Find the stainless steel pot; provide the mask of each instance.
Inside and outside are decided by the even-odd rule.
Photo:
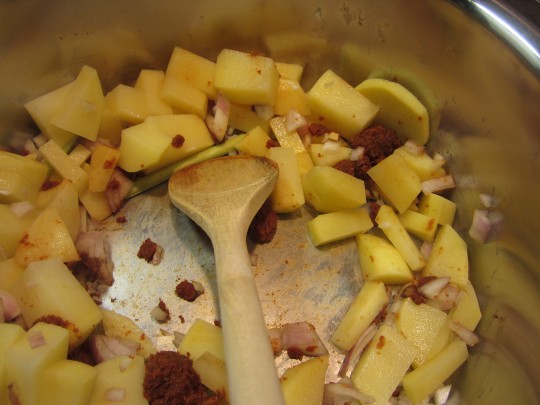
[[[497,0],[236,0],[156,1],[129,0],[60,1],[60,0],[0,0],[0,144],[6,144],[15,132],[31,125],[22,105],[26,101],[71,80],[83,64],[94,65],[108,91],[116,83],[134,80],[139,69],[150,66],[164,69],[173,47],[178,45],[213,58],[222,47],[257,50],[281,60],[300,60],[306,64],[306,84],[330,66],[355,85],[373,69],[404,69],[422,77],[441,100],[440,128],[429,147],[446,155],[458,186],[452,198],[459,204],[456,227],[466,238],[474,209],[480,206],[479,193],[494,194],[505,222],[496,241],[482,245],[468,238],[473,283],[480,295],[484,316],[478,330],[483,342],[472,350],[471,358],[460,372],[457,384],[464,404],[538,404],[540,402],[540,33]],[[332,286],[319,274],[322,264],[304,278],[306,309],[292,309],[297,300],[290,295],[269,318],[279,321],[292,315],[305,317],[311,308],[326,308],[333,315],[317,319],[326,334],[335,323],[335,314],[342,312],[359,285],[356,273]],[[180,238],[173,228],[162,191],[131,202],[127,209],[140,236],[150,229],[167,236],[172,250]],[[112,293],[125,298],[119,310],[136,316],[138,310],[141,323],[150,325],[145,311],[140,310],[150,298],[134,294],[128,266],[138,266],[130,257],[140,238],[131,240],[124,250],[116,248],[115,259],[122,279],[122,270],[127,274]],[[183,260],[181,265],[198,270],[213,263],[207,246],[190,256],[193,264]],[[346,245],[339,246],[339,255],[332,255],[327,264],[345,268],[352,260]],[[162,278],[148,274],[152,286],[166,295],[164,284],[176,277]],[[315,285],[319,290],[333,290],[337,303],[330,304],[330,296],[307,291]],[[215,316],[213,302],[196,310],[208,317]],[[287,278],[275,280],[271,288],[287,290]],[[265,308],[271,313],[275,300],[265,300]],[[164,209],[156,213],[153,204],[160,200]],[[186,224],[179,216],[172,219],[172,224]],[[178,309],[185,312],[194,311],[193,306]],[[184,243],[193,247],[198,238]]]

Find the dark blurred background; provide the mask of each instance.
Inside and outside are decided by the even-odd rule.
[[[503,2],[512,7],[530,21],[540,27],[540,0],[507,0]]]

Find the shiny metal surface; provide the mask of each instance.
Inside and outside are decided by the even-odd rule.
[[[539,32],[499,1],[385,0],[314,0],[167,1],[80,1],[0,0],[0,143],[5,143],[29,122],[21,103],[70,80],[84,62],[97,68],[107,90],[120,81],[128,84],[142,67],[165,67],[173,47],[179,45],[213,58],[222,47],[259,51],[283,61],[301,61],[306,64],[305,83],[308,87],[323,70],[330,66],[354,85],[376,68],[414,72],[439,96],[441,111],[440,126],[430,148],[445,155],[459,186],[452,197],[459,205],[456,227],[465,237],[475,208],[480,207],[479,192],[495,195],[505,222],[498,240],[483,246],[468,239],[472,280],[479,293],[485,317],[478,328],[483,342],[471,351],[472,356],[455,383],[465,404],[538,404],[540,400],[540,253],[540,213],[540,134],[540,83]],[[163,186],[128,202],[123,211],[128,219],[125,230],[112,233],[117,278],[104,303],[136,319],[162,347],[170,347],[172,337],[162,331],[185,330],[197,316],[210,321],[217,317],[212,253],[208,240],[182,214],[171,208]],[[310,245],[305,228],[310,212],[304,209],[301,214],[283,217],[273,244],[253,247],[260,260],[254,270],[268,320],[272,324],[301,320],[312,321],[321,335],[327,339],[361,283],[354,246],[350,241],[319,250]],[[174,298],[174,285],[184,278],[201,281],[207,292],[191,305]],[[148,236],[165,247],[163,263],[154,267],[135,257],[139,246]],[[169,305],[175,322],[157,326],[148,315],[160,297]],[[333,379],[339,362],[334,351],[329,379]],[[281,370],[288,360],[279,358]]]

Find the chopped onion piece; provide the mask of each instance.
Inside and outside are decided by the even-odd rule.
[[[329,132],[325,134],[323,138],[323,143],[330,140],[333,141],[339,141],[340,137],[338,133],[334,132]]]
[[[32,330],[34,331],[29,331],[27,334],[27,339],[29,344],[32,349],[35,349],[43,346],[47,344],[45,337],[41,331],[37,330]]]
[[[323,405],[349,404],[351,400],[359,400],[361,404],[367,404],[375,402],[375,398],[362,392],[352,385],[351,379],[343,379],[338,382],[325,384],[324,388]]]
[[[424,194],[427,194],[442,191],[448,189],[455,188],[455,183],[453,177],[450,175],[445,176],[433,179],[427,180],[421,183],[422,190]]]
[[[275,356],[279,355],[283,350],[282,334],[283,332],[282,328],[272,328],[268,330],[271,345],[274,355]]]
[[[161,245],[157,244],[155,253],[154,254],[150,262],[153,265],[159,265],[161,262],[163,258],[164,254],[164,249]]]
[[[350,160],[353,161],[357,161],[361,159],[363,157],[365,149],[364,147],[359,146],[352,150]]]
[[[46,143],[49,139],[48,137],[43,134],[39,134],[35,136],[32,139],[37,148],[39,148]]]
[[[441,291],[430,303],[438,308],[443,311],[447,311],[453,308],[456,304],[459,298],[461,290],[453,284],[448,283]]]
[[[124,388],[109,388],[105,391],[104,396],[104,400],[114,402],[124,402],[126,397],[126,392]]]
[[[287,114],[285,117],[285,125],[287,132],[291,132],[298,129],[299,128],[304,126],[308,124],[305,118],[297,111],[293,109],[291,109]]]
[[[119,370],[122,372],[126,370],[131,365],[133,360],[132,359],[131,357],[126,357],[121,360],[119,364]]]
[[[450,281],[450,277],[441,277],[439,278],[435,278],[424,284],[418,288],[419,292],[423,294],[426,298],[435,299],[448,284]]]
[[[15,296],[9,292],[5,290],[0,289],[0,303],[3,305],[0,308],[0,312],[2,316],[4,321],[11,321],[21,314],[22,310],[20,305]]]
[[[177,331],[174,331],[173,334],[174,334],[174,338],[172,342],[174,346],[178,348],[180,345],[185,336],[186,335],[182,333]]]
[[[155,320],[158,322],[164,322],[167,320],[168,316],[169,315],[158,306],[156,306],[151,310],[150,314],[154,320]]]
[[[337,141],[331,140],[327,140],[322,144],[321,153],[334,153],[340,150],[341,144]]]
[[[372,322],[361,335],[350,350],[348,352],[344,358],[343,362],[338,372],[338,376],[343,377],[348,376],[349,368],[355,364],[364,350],[367,345],[373,338],[377,332],[377,326]]]
[[[487,194],[483,193],[479,195],[479,198],[483,205],[487,208],[491,208],[495,207],[498,203],[498,199],[494,196],[490,194]]]
[[[253,267],[257,266],[258,260],[258,255],[254,253],[251,253],[250,256],[250,262]]]
[[[432,243],[431,243],[424,241],[420,247],[420,252],[423,258],[426,259],[430,256],[432,247]]]
[[[218,93],[214,110],[214,114],[213,116],[209,114],[206,117],[206,122],[208,127],[211,132],[216,138],[219,142],[223,140],[227,131],[230,112],[230,102],[222,93]]]
[[[435,391],[434,396],[435,404],[438,405],[444,405],[447,403],[451,390],[452,385],[447,385],[440,388]]]
[[[480,242],[485,243],[488,239],[490,235],[491,231],[491,222],[488,216],[488,211],[484,210],[480,210],[476,209],[473,214],[471,226],[468,233],[471,238]]]
[[[328,352],[312,325],[306,322],[297,322],[283,325],[282,341],[284,350],[298,352],[302,353],[303,355],[315,357],[327,354]]]
[[[272,106],[268,105],[255,105],[254,108],[255,112],[258,116],[264,120],[268,120],[271,119],[274,115],[274,109]]]
[[[203,294],[205,290],[204,289],[203,285],[199,282],[194,280],[191,280],[191,282],[195,290],[198,294],[199,295]]]
[[[15,202],[10,204],[10,209],[16,216],[20,218],[21,217],[32,211],[35,207],[31,202],[27,201],[22,201],[20,202]]]
[[[425,151],[425,150],[424,146],[419,144],[412,140],[407,140],[404,145],[403,144],[405,150],[412,154],[417,156],[422,155]]]
[[[474,332],[460,324],[454,321],[450,321],[449,328],[453,331],[469,346],[473,346],[477,344],[480,340],[478,336]]]

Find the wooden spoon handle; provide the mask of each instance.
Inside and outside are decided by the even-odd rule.
[[[221,319],[223,331],[224,345],[228,378],[230,405],[258,404],[263,405],[282,405],[284,401],[276,369],[267,329],[253,276],[245,239],[239,232],[231,234],[223,233],[213,241],[216,264]]]

